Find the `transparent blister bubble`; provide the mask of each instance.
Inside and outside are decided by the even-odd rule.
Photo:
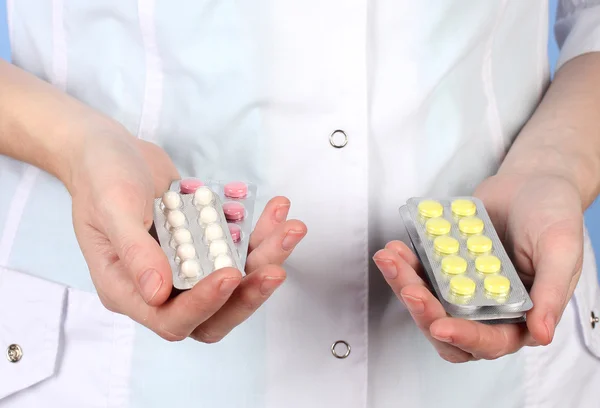
[[[209,186],[201,187],[204,194],[199,201],[195,194],[180,194],[178,183],[174,189],[165,193],[162,197],[155,200],[154,207],[154,222],[158,240],[168,259],[173,272],[173,283],[174,287],[181,290],[190,289],[199,281],[216,270],[226,267],[234,267],[243,272],[245,262],[240,259],[238,255],[237,245],[233,242],[225,215],[222,208],[222,200],[217,191],[213,191]],[[211,254],[211,244],[214,250]]]
[[[160,243],[168,257],[173,269],[174,286],[179,289],[188,289],[208,274],[224,266],[234,266],[242,271],[246,261],[250,235],[252,227],[257,188],[254,184],[236,181],[230,182],[187,178],[172,183],[169,191],[155,202],[155,226]],[[196,256],[189,259],[192,246]]]
[[[196,196],[194,202],[197,208],[204,206],[208,201],[207,195],[204,188],[209,190],[220,199],[222,206],[224,216],[238,256],[243,265],[246,261],[249,243],[249,238],[252,231],[257,189],[256,184],[240,181],[201,180],[194,178],[187,178],[182,180],[174,182],[171,186],[170,190],[180,192],[183,196],[188,195],[192,195]]]
[[[481,201],[473,197],[456,197],[444,199],[412,198],[400,210],[406,229],[436,293],[449,313],[454,316],[478,320],[512,319],[522,317],[532,306],[531,300],[509,257],[505,250]],[[444,258],[449,256],[461,257],[467,264],[465,273],[456,272],[462,269],[452,259],[445,263],[446,273],[442,266]],[[468,278],[460,280],[451,281],[456,276]],[[505,277],[494,278],[486,282],[487,277]],[[476,269],[476,261],[480,271]]]

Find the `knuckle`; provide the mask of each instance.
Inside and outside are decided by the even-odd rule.
[[[402,242],[403,241],[396,240],[395,240],[388,242],[385,246],[385,248],[395,250],[401,249],[404,245]]]
[[[102,302],[105,308],[109,311],[113,313],[117,313],[118,312],[117,307],[108,302],[106,303]]]
[[[195,340],[199,341],[206,344],[214,344],[220,342],[225,336],[221,334],[210,330],[205,330],[198,327],[194,332],[192,336]]]
[[[547,299],[551,299],[555,301],[561,305],[564,301],[566,297],[566,292],[565,288],[562,287],[557,285],[550,285],[545,288],[544,292]]]
[[[252,253],[249,257],[249,261],[251,268],[255,269],[261,266],[271,264],[272,260],[268,253],[267,253],[259,248],[257,250]]]
[[[476,359],[483,360],[495,360],[503,356],[504,354],[501,350],[497,350],[493,351],[489,350],[480,350],[472,354]]]
[[[447,351],[439,351],[438,353],[441,358],[448,362],[456,364],[463,363],[468,361],[470,361],[463,356],[462,356],[456,353],[454,353]]]
[[[141,256],[143,251],[143,247],[134,241],[126,241],[126,243],[122,244],[120,250],[121,255],[122,253],[122,261],[128,266],[130,266],[133,260]]]
[[[118,313],[118,309],[116,305],[114,303],[103,297],[99,296],[99,298],[103,306],[109,311],[113,313]]]
[[[297,219],[287,220],[287,226],[291,229],[298,231],[304,232],[308,229],[305,223]]]
[[[208,298],[204,297],[190,296],[185,299],[185,307],[187,310],[194,311],[194,313],[199,314],[203,316],[208,314],[210,307],[212,303],[217,301],[217,299],[212,297]]]
[[[510,343],[511,345],[509,336],[506,331],[502,330],[499,335],[500,339],[491,339],[491,341],[500,342],[500,343],[497,347],[480,350],[476,353],[477,358],[488,360],[496,360],[510,353],[509,351]],[[494,343],[490,342],[489,345]]]
[[[113,301],[100,290],[97,290],[97,294],[100,301],[103,306],[109,311],[113,313],[120,313],[120,309],[118,307],[117,303]]]
[[[187,338],[187,336],[174,333],[172,333],[164,328],[165,327],[161,327],[155,330],[152,330],[157,334],[163,339],[169,342],[178,342],[182,341]]]
[[[502,357],[506,354],[503,349],[499,349],[499,350],[492,351],[485,354],[484,359],[489,360],[496,360]]]
[[[252,312],[259,307],[261,302],[257,299],[249,295],[245,294],[246,295],[240,295],[237,300],[237,306],[240,311],[245,314]]]

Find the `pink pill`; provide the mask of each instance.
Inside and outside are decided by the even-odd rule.
[[[185,179],[180,181],[180,192],[184,194],[192,194],[200,187],[204,186],[204,183],[202,181],[195,179]]]
[[[241,239],[241,227],[238,225],[229,223],[228,225],[230,233],[232,237],[233,242],[236,243],[240,241]]]
[[[233,198],[245,198],[248,193],[248,186],[243,182],[230,182],[224,186],[224,193],[226,197]]]
[[[225,216],[228,221],[239,221],[244,219],[245,215],[245,208],[242,203],[234,202],[227,202],[223,204],[223,211]]]

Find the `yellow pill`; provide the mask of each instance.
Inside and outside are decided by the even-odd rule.
[[[482,232],[484,228],[484,224],[482,220],[477,217],[466,217],[459,220],[459,229],[462,233],[467,234],[478,234]]]
[[[452,202],[451,207],[453,213],[459,216],[471,216],[476,214],[477,209],[475,203],[470,200],[462,199],[457,199]]]
[[[478,236],[473,236],[467,239],[467,246],[468,250],[476,254],[483,254],[491,251],[493,246],[491,239],[483,235]]]
[[[443,214],[443,209],[442,205],[438,202],[433,200],[424,200],[419,203],[418,208],[419,214],[423,217],[428,218],[441,217]]]
[[[471,296],[475,293],[476,287],[475,282],[471,279],[467,277],[463,276],[454,276],[450,281],[450,288],[453,293],[460,296]]]
[[[490,276],[484,279],[484,287],[487,292],[492,295],[499,296],[506,296],[510,291],[510,280],[503,276],[496,275],[494,276]]]
[[[495,256],[491,255],[483,255],[485,256],[480,256],[476,258],[475,263],[476,270],[484,274],[494,274],[500,271],[501,267],[501,263],[500,259]]]
[[[449,233],[451,229],[451,223],[445,219],[437,217],[438,218],[432,218],[427,221],[425,226],[428,233],[432,235],[445,235]]]
[[[443,258],[441,263],[441,267],[444,272],[450,275],[459,275],[465,273],[467,269],[467,263],[465,259],[459,256],[450,255]]]
[[[455,239],[451,237],[447,236],[440,236],[434,239],[434,249],[442,254],[448,255],[452,255],[458,252],[460,247],[459,242]]]

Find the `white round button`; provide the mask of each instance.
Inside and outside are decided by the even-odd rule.
[[[348,142],[348,137],[346,133],[342,130],[336,130],[330,135],[329,140],[331,145],[336,148],[342,148],[346,146]]]

